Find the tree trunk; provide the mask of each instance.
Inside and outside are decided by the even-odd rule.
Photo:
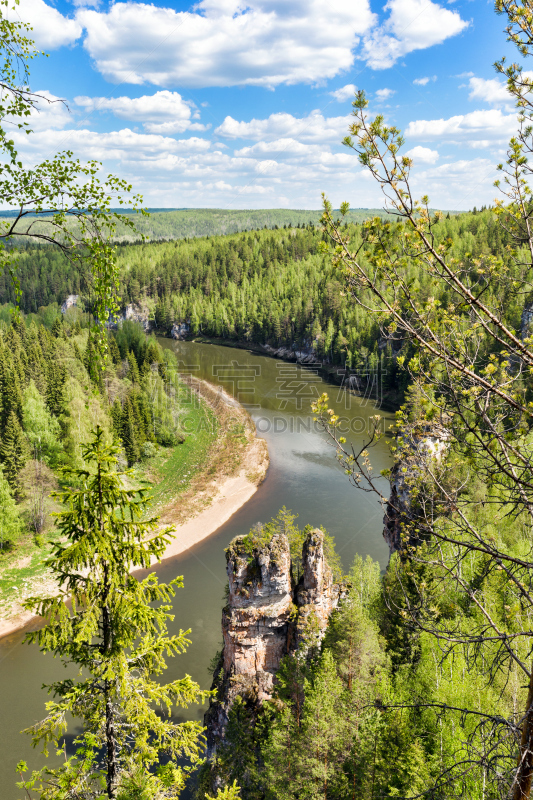
[[[515,786],[514,787],[513,800],[529,800],[530,797],[533,774],[533,666],[532,668],[529,685],[525,716],[522,727],[522,734]]]
[[[118,774],[118,767],[114,711],[112,701],[110,697],[110,691],[109,682],[106,681],[106,722],[105,720],[106,736],[107,766],[107,779],[106,783],[107,793],[109,800],[114,800],[116,793]]]

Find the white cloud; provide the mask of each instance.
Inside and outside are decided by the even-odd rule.
[[[79,21],[64,16],[54,8],[48,5],[42,0],[25,0],[13,10],[9,9],[4,12],[8,18],[15,20],[21,20],[30,24],[33,29],[30,33],[30,37],[34,39],[38,48],[53,49],[74,43],[82,34],[82,27]]]
[[[391,97],[395,94],[395,90],[392,90],[388,88],[384,88],[376,91],[376,99],[380,102],[385,101]]]
[[[498,108],[488,110],[477,110],[464,115],[457,115],[447,119],[425,120],[418,120],[410,122],[405,132],[406,137],[422,140],[444,139],[450,141],[460,141],[472,146],[480,146],[480,141],[505,142],[515,132],[517,127],[516,114],[503,114]]]
[[[208,141],[199,138],[178,140],[157,135],[144,134],[127,129],[101,134],[90,130],[57,132],[53,130],[43,131],[39,137],[27,137],[17,134],[17,145],[26,157],[35,160],[50,151],[69,146],[82,160],[91,157],[105,159],[104,170],[117,172],[142,192],[148,205],[178,207],[185,206],[194,207],[213,206],[212,197],[217,196],[217,204],[230,208],[256,208],[288,206],[298,208],[320,208],[320,192],[325,190],[335,207],[349,199],[353,207],[382,207],[384,199],[379,189],[350,152],[334,153],[327,146],[310,143],[280,141],[258,142],[233,154],[210,148]],[[465,160],[452,164],[436,165],[414,171],[412,177],[413,190],[418,197],[428,192],[433,206],[454,209],[493,202],[493,163],[485,159]],[[430,148],[413,148],[413,155],[423,167],[419,152]]]
[[[497,190],[492,186],[497,174],[494,163],[488,159],[477,158],[470,160],[464,159],[430,168],[418,174],[413,182],[415,189],[419,194],[428,193],[430,197],[431,206],[452,209],[467,209],[484,204],[492,204],[497,194]]]
[[[46,157],[51,153],[68,147],[86,159],[94,158],[99,160],[120,159],[135,156],[153,159],[163,153],[203,153],[210,149],[210,142],[202,138],[192,137],[188,139],[178,140],[154,134],[144,134],[126,128],[121,130],[102,133],[95,132],[87,129],[78,129],[64,130],[59,137],[56,129],[41,130],[38,137],[26,137],[18,132],[14,137],[20,150],[28,152],[34,160]]]
[[[416,165],[418,162],[433,164],[438,160],[439,156],[438,151],[418,145],[404,154],[413,159]]]
[[[268,142],[262,141],[248,147],[241,148],[233,153],[236,157],[257,159],[261,165],[266,164],[271,170],[274,164],[278,166],[280,162],[292,164],[297,163],[305,167],[312,165],[322,168],[341,167],[348,169],[355,166],[356,162],[352,155],[347,152],[337,153],[332,153],[329,147],[322,144],[306,144],[289,138]]]
[[[506,84],[496,79],[486,79],[475,77],[469,77],[469,84],[470,90],[469,99],[479,99],[494,105],[509,104],[513,101],[507,89]]]
[[[147,95],[137,98],[132,98],[125,96],[113,98],[79,96],[75,98],[76,104],[84,108],[87,112],[100,111],[110,111],[116,116],[125,120],[142,122],[144,126],[149,132],[166,134],[181,133],[187,130],[205,130],[206,126],[191,121],[192,113],[191,104],[184,101],[179,93],[164,90],[157,92],[153,95]]]
[[[296,138],[301,141],[321,143],[327,141],[340,142],[346,135],[351,116],[344,116],[325,118],[320,111],[315,110],[307,117],[299,119],[285,112],[274,113],[265,119],[253,119],[248,122],[238,121],[227,115],[224,121],[215,131],[215,135],[230,139],[271,140],[283,138]]]
[[[353,84],[348,84],[334,91],[330,92],[330,95],[334,97],[338,102],[343,102],[349,99],[353,99],[354,95],[358,88]]]
[[[382,69],[390,67],[400,58],[413,51],[427,48],[440,43],[464,30],[469,23],[461,19],[458,12],[448,10],[429,0],[388,0],[385,7],[390,13],[386,21],[369,35],[365,37],[363,53],[370,67],[374,69]]]
[[[291,138],[283,138],[270,142],[261,141],[251,146],[242,148],[235,151],[235,155],[244,157],[265,155],[266,154],[291,155],[303,155],[318,150],[322,151],[324,149],[319,145],[308,145]]]
[[[246,3],[239,0],[201,0],[192,11],[180,12],[143,3],[123,2],[113,4],[106,13],[82,8],[76,17],[88,31],[84,44],[102,74],[111,81],[139,84],[176,85],[195,87],[212,86],[254,85],[272,87],[280,84],[311,83],[328,79],[351,67],[360,36],[370,30],[375,21],[367,0],[347,4],[344,0],[332,0],[326,5],[320,0],[250,0]]]
[[[430,81],[434,81],[433,82],[437,80],[437,76],[435,75],[431,77],[424,77],[418,78],[413,80],[413,84],[423,86],[427,85]]]

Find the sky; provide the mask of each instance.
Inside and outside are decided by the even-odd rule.
[[[506,145],[516,128],[516,111],[492,63],[503,56],[513,61],[518,57],[504,34],[505,18],[495,15],[493,4],[482,0],[460,0],[440,3],[427,0],[285,0],[161,0],[155,4],[98,0],[20,0],[15,15],[32,25],[35,44],[49,55],[31,63],[31,88],[44,97],[31,121],[33,135],[15,134],[17,146],[26,163],[36,163],[66,148],[82,160],[99,159],[104,169],[128,180],[149,207],[190,208],[320,208],[323,191],[336,208],[345,200],[354,208],[384,207],[381,189],[342,142],[352,118],[354,90],[366,91],[370,115],[383,114],[387,123],[401,127],[406,139],[404,151],[413,158],[412,187],[417,196],[428,194],[433,207],[460,210],[493,203],[499,192],[493,187],[496,164],[505,157]]]

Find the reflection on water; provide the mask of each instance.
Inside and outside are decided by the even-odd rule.
[[[221,386],[247,407],[261,435],[268,441],[270,466],[266,479],[253,498],[213,535],[181,556],[162,563],[156,569],[162,582],[183,574],[185,586],[177,592],[173,629],[191,629],[192,644],[186,654],[170,660],[165,679],[169,681],[188,672],[206,688],[210,683],[208,665],[221,640],[220,616],[226,579],[224,549],[234,536],[247,533],[255,522],[270,520],[283,505],[299,515],[299,525],[324,526],[335,538],[344,566],[347,570],[355,554],[370,555],[385,565],[389,554],[381,534],[383,512],[374,495],[359,492],[350,487],[333,451],[313,423],[309,403],[326,390],[330,396],[330,405],[341,418],[347,440],[359,449],[364,439],[369,417],[376,413],[375,406],[334,386],[327,386],[315,372],[241,350],[160,339],[161,345],[176,350],[181,370]],[[35,766],[43,762],[31,749],[28,737],[19,735],[19,731],[43,717],[46,697],[40,686],[64,674],[61,664],[32,647],[21,645],[23,634],[17,634],[0,642],[0,718],[1,780],[3,800],[19,800],[14,769],[18,760],[23,759]],[[374,452],[375,474],[390,465],[386,443],[382,440]],[[176,718],[202,718],[203,708],[176,712]],[[384,414],[386,425],[392,421],[391,415]]]

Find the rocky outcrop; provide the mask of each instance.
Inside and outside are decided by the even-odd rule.
[[[309,533],[303,545],[302,558],[303,576],[296,588],[295,596],[298,613],[296,619],[296,635],[291,645],[294,649],[307,641],[311,632],[310,628],[311,618],[315,623],[319,640],[327,627],[329,617],[333,609],[337,607],[342,593],[342,586],[334,583],[332,573],[324,556],[323,534],[320,530],[316,529]]]
[[[428,424],[418,428],[417,432],[407,437],[402,437],[401,455],[392,468],[390,476],[391,489],[383,522],[384,526],[383,535],[388,545],[391,554],[420,542],[420,537],[415,531],[416,523],[421,521],[421,512],[413,500],[412,489],[431,463],[439,462],[448,450],[449,432],[442,424]]]
[[[252,536],[237,538],[226,551],[229,588],[228,602],[222,616],[223,649],[215,671],[213,688],[218,692],[205,716],[209,757],[214,758],[218,744],[223,740],[229,712],[238,694],[258,709],[267,700],[271,699],[278,668],[283,657],[298,648],[302,650],[320,642],[327,626],[329,616],[341,599],[343,587],[335,582],[324,555],[324,534],[317,529],[308,533],[302,552],[302,576],[296,586],[293,579],[289,542],[285,534],[274,535],[268,542],[254,541]]]
[[[137,304],[130,304],[125,307],[124,312],[120,315],[110,319],[107,325],[110,328],[115,329],[119,327],[122,321],[129,320],[139,323],[143,328],[145,332],[150,332],[153,327],[153,320],[151,320],[148,307]]]
[[[123,317],[124,320],[130,320],[139,323],[145,331],[150,331],[153,325],[149,317],[149,312],[147,308],[136,304],[131,304],[126,306]]]
[[[76,306],[80,297],[79,295],[69,295],[65,300],[61,306],[61,313],[64,314],[72,307]]]
[[[178,323],[174,323],[170,332],[171,338],[178,340],[183,340],[189,335],[190,331],[190,324],[184,322]]]
[[[303,365],[316,365],[321,363],[316,353],[312,348],[296,349],[296,346],[290,347],[281,347],[275,348],[268,344],[264,344],[260,346],[268,355],[290,361],[294,361]]]

